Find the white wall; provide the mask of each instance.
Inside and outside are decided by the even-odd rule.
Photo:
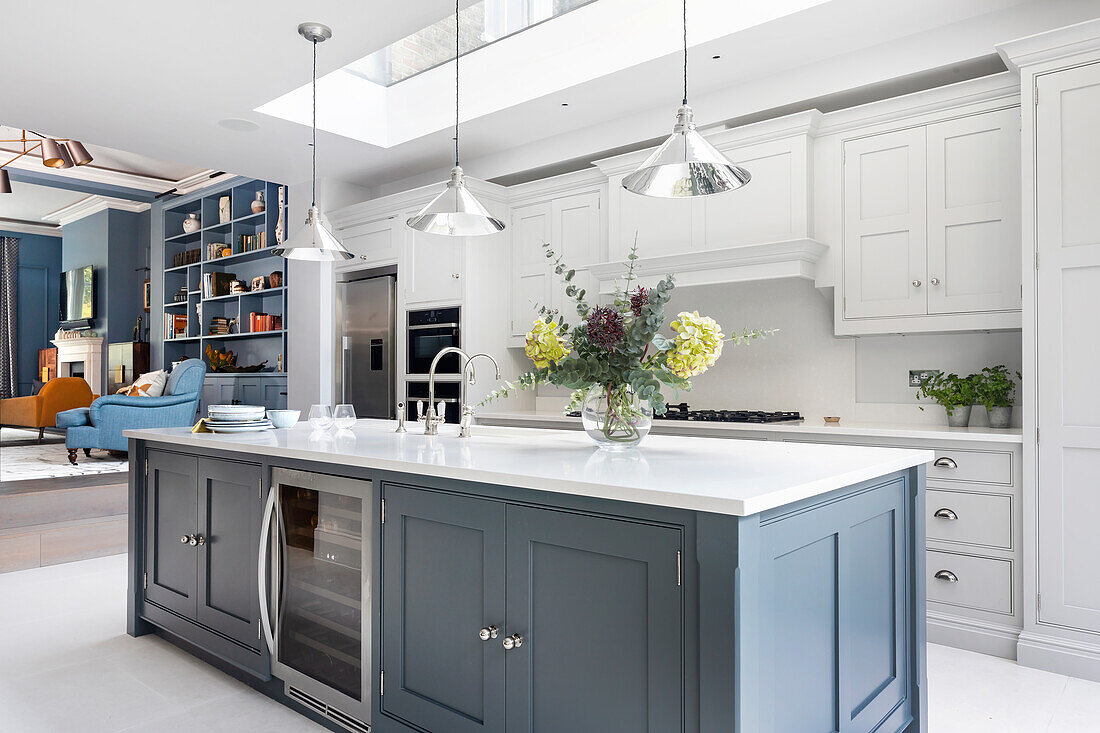
[[[810,281],[797,279],[677,288],[666,312],[669,320],[683,309],[714,317],[728,334],[747,328],[779,328],[779,333],[741,348],[727,344],[719,362],[706,373],[694,379],[694,391],[665,394],[670,402],[686,401],[694,408],[774,410],[797,410],[815,424],[825,415],[839,415],[845,422],[945,423],[944,410],[933,404],[921,412],[915,398],[915,389],[907,386],[909,369],[934,369],[967,374],[986,366],[1004,364],[1014,371],[1021,368],[1022,346],[1020,331],[913,335],[897,335],[838,338],[833,336],[832,293],[817,290]],[[552,389],[540,389],[538,409],[551,411],[563,404],[565,393]],[[985,424],[985,411],[975,409],[972,424]]]

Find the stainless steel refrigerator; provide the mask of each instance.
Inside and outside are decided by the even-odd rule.
[[[358,417],[393,418],[395,410],[395,390],[396,278],[392,274],[354,279],[338,283],[337,320],[342,330],[339,340],[341,381],[338,387],[342,402],[352,404]]]

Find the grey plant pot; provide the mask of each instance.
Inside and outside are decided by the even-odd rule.
[[[957,406],[952,410],[947,411],[948,426],[952,427],[967,427],[969,423],[972,409],[972,406],[968,405],[964,406]]]
[[[1009,428],[1011,425],[1011,421],[1013,406],[1008,406],[994,407],[988,409],[988,414],[989,426],[992,428]]]

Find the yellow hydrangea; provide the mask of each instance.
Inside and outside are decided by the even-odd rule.
[[[687,378],[703,373],[721,356],[724,337],[721,327],[713,318],[700,316],[698,312],[681,312],[670,325],[676,331],[675,346],[667,353],[667,366],[678,377]]]
[[[558,362],[570,353],[570,348],[568,344],[558,333],[558,322],[547,323],[544,319],[537,319],[534,324],[531,331],[526,333],[525,353],[531,358],[537,368],[546,368],[552,363]]]

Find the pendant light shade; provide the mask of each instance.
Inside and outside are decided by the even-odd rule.
[[[683,101],[678,111],[672,135],[636,170],[622,179],[622,186],[631,192],[646,196],[672,198],[701,196],[732,191],[748,183],[752,179],[748,171],[732,163],[698,132],[693,117],[693,111],[688,102],[687,0],[683,0]]]
[[[421,232],[451,236],[476,236],[501,232],[506,225],[500,220],[492,216],[476,199],[466,186],[461,166],[455,166],[451,172],[451,177],[446,189],[437,196],[415,216],[407,221],[408,226]]]
[[[273,249],[274,254],[289,259],[322,262],[344,261],[352,258],[353,254],[348,251],[333,233],[331,227],[316,204],[316,162],[317,158],[316,125],[316,89],[317,83],[316,60],[316,48],[318,43],[326,40],[333,35],[329,27],[319,23],[304,23],[298,26],[298,33],[313,44],[313,78],[312,82],[313,108],[312,126],[313,140],[312,150],[313,160],[313,200],[307,212],[304,226]]]
[[[312,205],[308,211],[304,225],[280,245],[273,249],[273,254],[290,259],[323,262],[344,261],[354,257],[332,233],[331,227],[316,205]]]
[[[459,77],[458,68],[460,52],[459,43],[459,2],[456,0],[455,7],[455,141],[455,163],[445,190],[438,195],[417,214],[407,220],[407,225],[414,230],[432,234],[459,237],[493,234],[504,230],[505,224],[499,219],[493,217],[466,186],[463,170],[459,164]]]
[[[51,138],[45,138],[41,144],[41,148],[43,164],[48,167],[57,168],[71,167],[71,161],[67,167],[66,160],[63,156],[61,145],[55,140]]]
[[[13,192],[9,175],[7,170],[3,168],[0,168],[0,194],[8,194]]]
[[[638,194],[656,197],[687,197],[707,195],[734,190],[748,183],[751,177],[748,171],[730,162],[696,130],[691,107],[685,104],[679,109],[673,133],[638,169],[624,178],[622,184],[624,188]]]
[[[69,140],[65,145],[72,163],[77,166],[82,166],[91,163],[93,159],[81,142],[74,140]]]

